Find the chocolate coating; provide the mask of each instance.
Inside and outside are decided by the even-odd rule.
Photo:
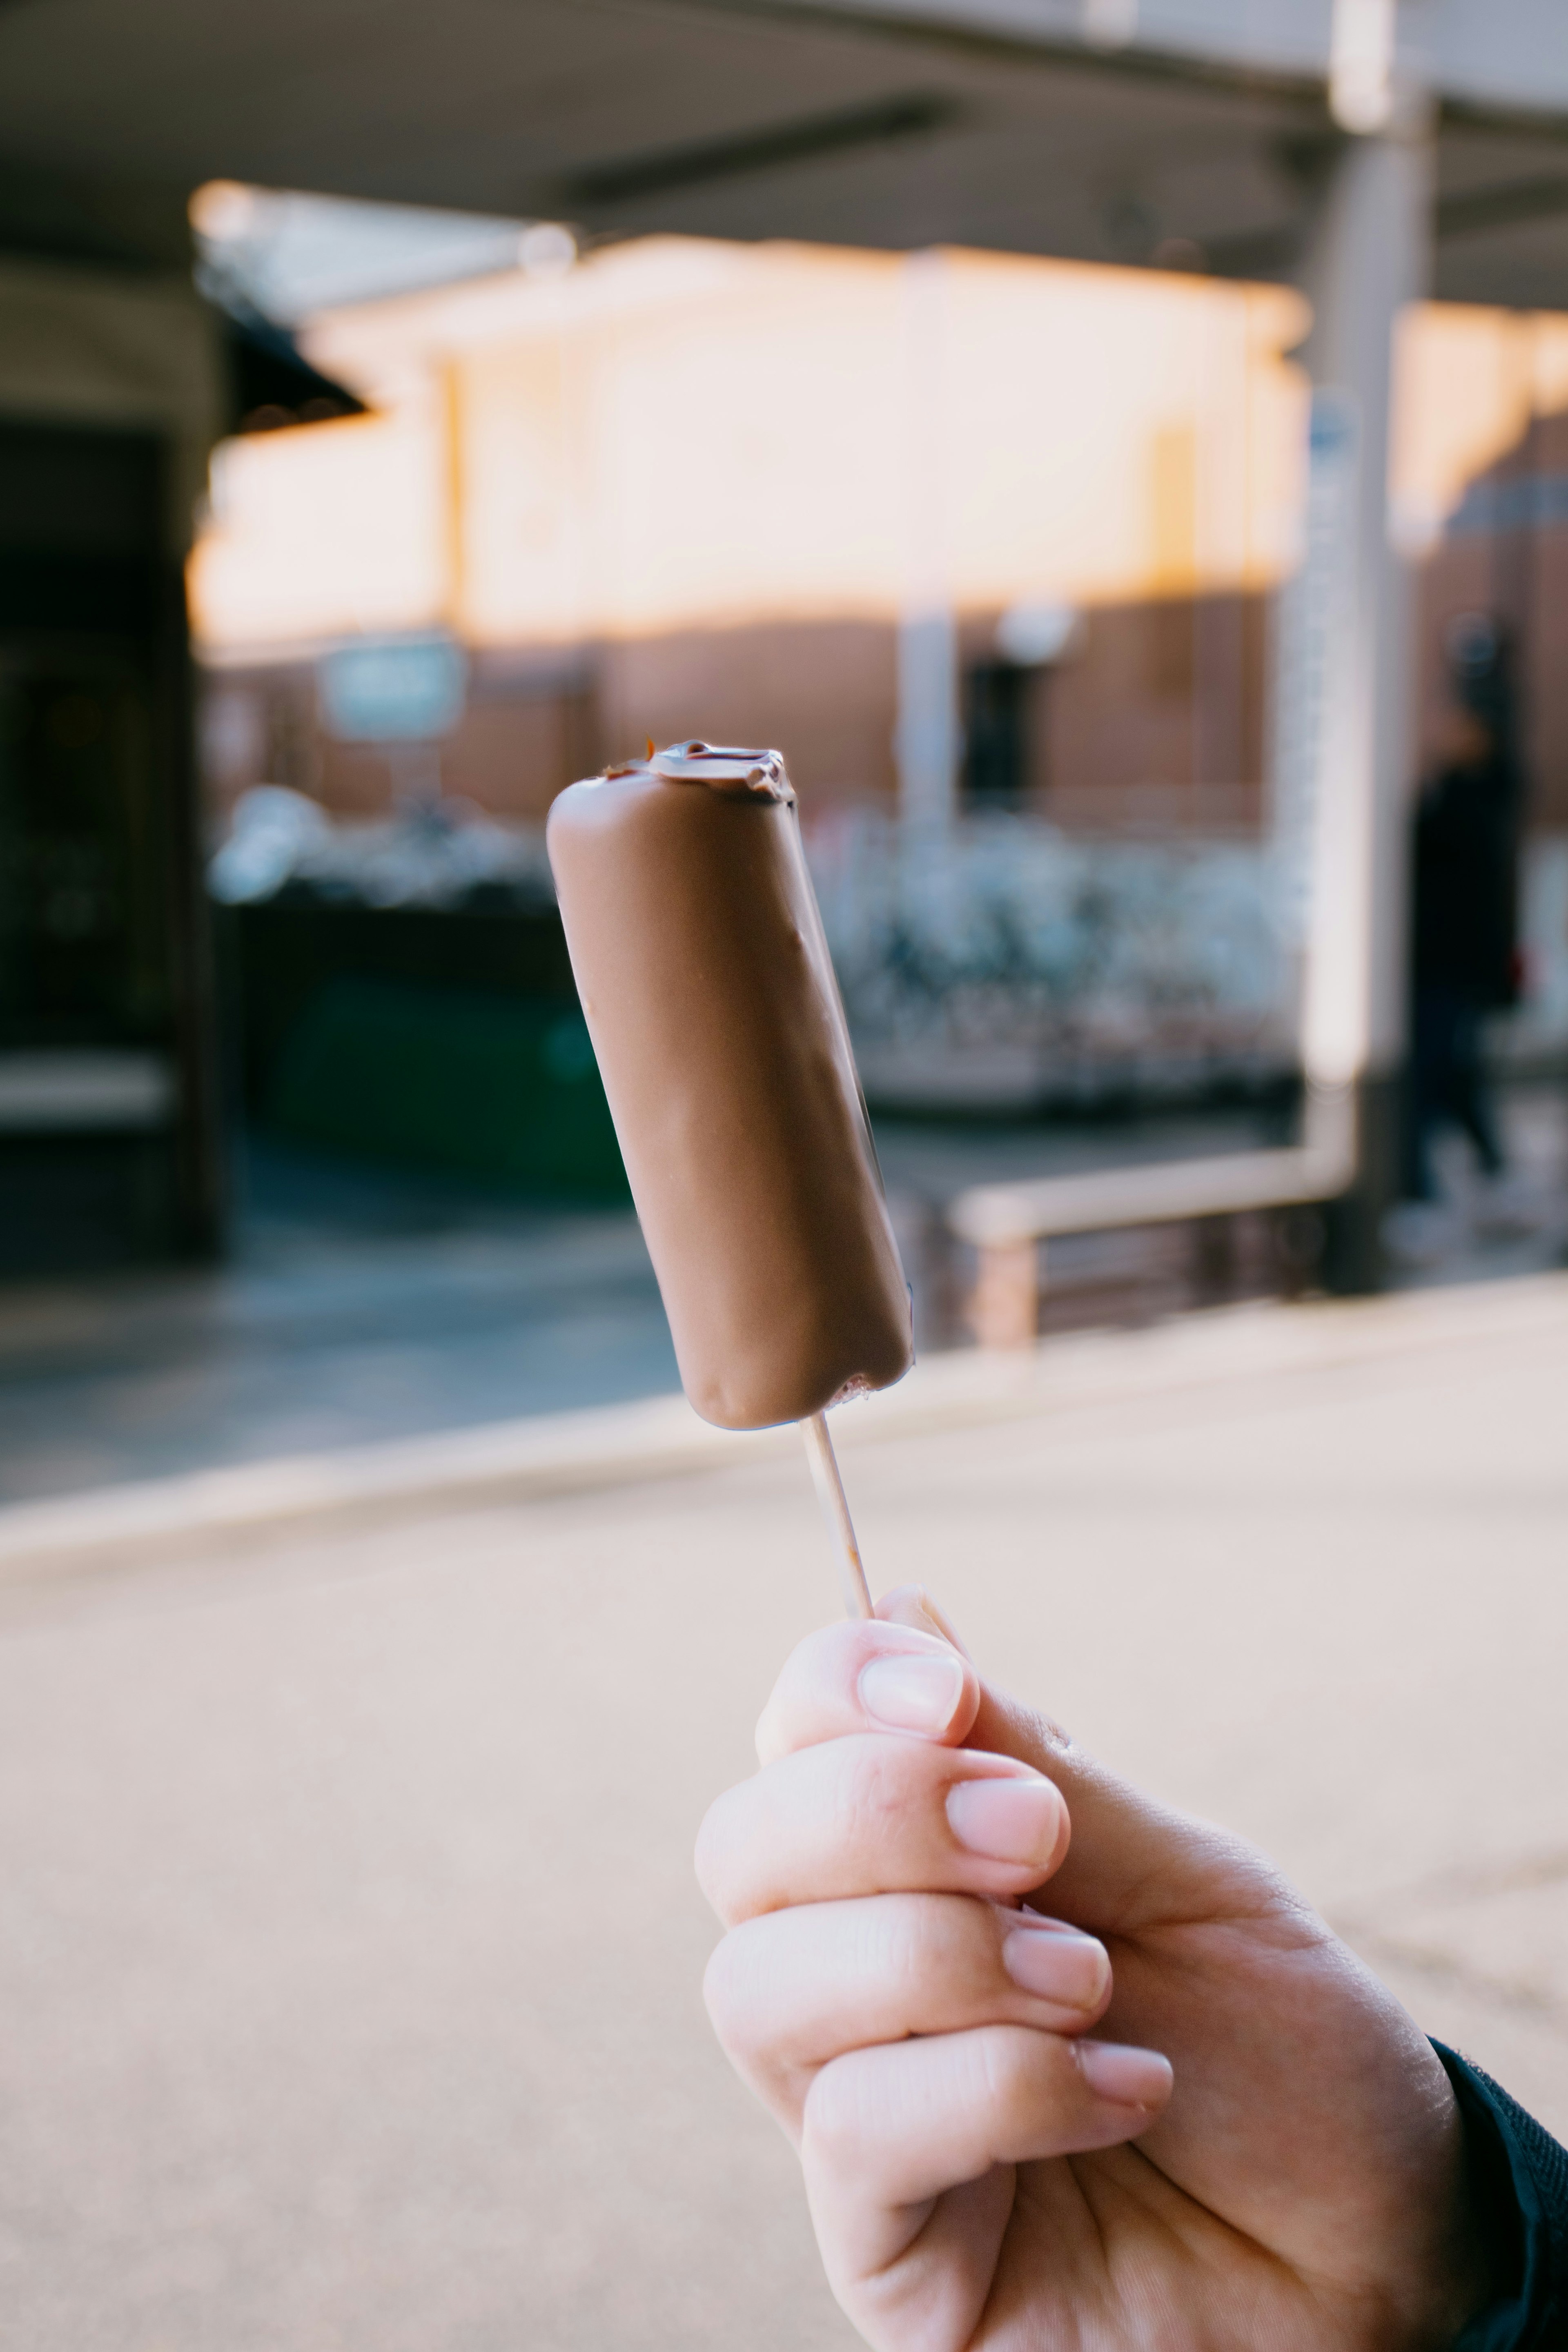
[[[743,1429],[801,1419],[842,1395],[891,1384],[913,1360],[910,1300],[885,1205],[843,1013],[802,847],[795,800],[777,753],[714,751],[699,743],[570,787],[552,805],[547,839],[573,964],[635,1199],[668,1312],[685,1392],[705,1420]]]

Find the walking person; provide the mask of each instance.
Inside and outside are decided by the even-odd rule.
[[[1516,1001],[1518,988],[1517,870],[1521,789],[1507,642],[1490,623],[1476,614],[1457,625],[1450,636],[1449,698],[1440,730],[1437,761],[1416,806],[1413,845],[1411,1084],[1403,1205],[1388,1238],[1397,1255],[1438,1256],[1458,1235],[1456,1215],[1444,1202],[1432,1147],[1444,1128],[1457,1128],[1473,1148],[1480,1176],[1478,1224],[1495,1229],[1517,1226],[1521,1207],[1509,1172],[1485,1058],[1485,1022]]]

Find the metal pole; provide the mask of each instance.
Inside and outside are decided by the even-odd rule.
[[[948,446],[944,364],[948,290],[946,263],[935,251],[910,254],[902,264],[904,399],[907,441],[903,490],[905,536],[903,603],[898,632],[895,751],[900,821],[908,827],[941,834],[954,814],[962,743],[959,699],[957,626],[952,598],[944,480]]]

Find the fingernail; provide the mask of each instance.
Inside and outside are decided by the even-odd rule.
[[[1072,2007],[1089,2009],[1100,2003],[1110,1985],[1110,1969],[1108,1954],[1096,1939],[1068,1927],[1026,1917],[1019,1926],[1007,1929],[1000,1952],[1005,1971],[1022,1990]]]
[[[1073,2045],[1083,2079],[1095,2095],[1112,2103],[1131,2106],[1156,2107],[1163,2104],[1174,2078],[1169,2061],[1157,2053],[1134,2047],[1081,2041]]]
[[[956,1782],[949,1790],[945,1806],[953,1837],[976,1854],[1003,1863],[1037,1865],[1043,1872],[1054,1862],[1060,1839],[1062,1803],[1053,1785],[1038,1776],[973,1779]]]
[[[869,1661],[859,1677],[859,1696],[867,1713],[882,1725],[898,1729],[930,1733],[943,1730],[952,1718],[963,1687],[963,1669],[956,1657],[933,1654],[891,1654]]]

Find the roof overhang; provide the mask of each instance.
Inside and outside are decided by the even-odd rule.
[[[1289,275],[1319,175],[1339,140],[1313,47],[1326,7],[1237,10],[1237,21],[1285,29],[1217,53],[1178,39],[1180,9],[1145,0],[1143,38],[1110,49],[1082,37],[1105,13],[1065,0],[274,0],[261,12],[196,0],[0,0],[0,244],[25,250],[164,253],[186,192],[216,176],[503,215],[568,218],[595,235],[668,231],[905,248],[943,243],[1127,264],[1181,263],[1244,277]],[[1568,89],[1554,87],[1455,69],[1438,83],[1436,293],[1451,299],[1568,309]]]

